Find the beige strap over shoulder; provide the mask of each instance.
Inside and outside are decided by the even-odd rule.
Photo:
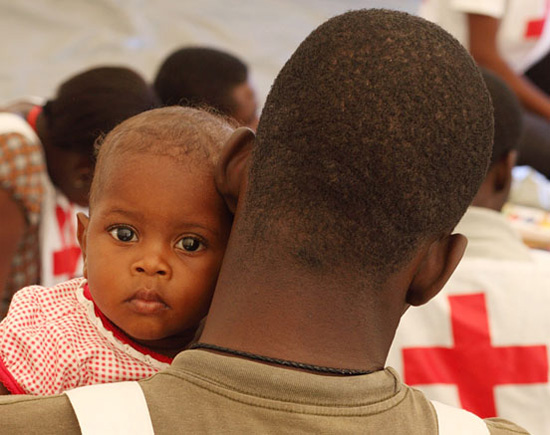
[[[81,387],[65,392],[69,398],[77,418],[83,435],[108,435],[113,434],[121,435],[125,434],[140,435],[149,435],[154,434],[153,428],[144,394],[138,382],[122,382],[107,384],[101,384]]]
[[[431,402],[433,405],[436,412],[438,422],[439,432],[440,435],[489,435],[490,431],[484,421],[473,413],[432,400]]]

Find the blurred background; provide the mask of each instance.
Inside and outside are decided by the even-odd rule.
[[[328,18],[351,9],[383,7],[415,13],[421,0],[199,0],[0,0],[0,56],[0,103],[25,96],[51,97],[57,85],[69,76],[91,66],[110,64],[130,66],[138,71],[147,79],[152,79],[161,61],[174,49],[184,45],[207,45],[230,51],[248,63],[261,106],[276,74],[293,51],[309,32]]]

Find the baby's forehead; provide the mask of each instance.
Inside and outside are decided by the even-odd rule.
[[[140,130],[129,130],[124,134],[112,138],[108,138],[102,146],[104,156],[98,160],[98,165],[107,164],[114,161],[120,162],[128,159],[143,158],[152,158],[160,156],[169,157],[182,164],[186,163],[204,166],[214,166],[222,147],[222,143],[217,143],[207,133],[196,130],[191,130],[176,136],[166,134],[152,133]]]
[[[150,142],[145,146],[134,146],[131,136],[125,136],[116,144],[98,160],[90,193],[90,203],[100,199],[106,185],[116,189],[117,175],[121,172],[126,173],[126,181],[143,177],[148,171],[143,169],[162,160],[164,165],[175,165],[181,168],[182,172],[193,172],[196,176],[213,177],[214,170],[217,154],[212,153],[205,147],[187,147],[165,141],[157,140]],[[142,168],[135,172],[127,170],[130,168]]]
[[[132,148],[123,148],[112,153],[99,161],[95,171],[94,177],[100,177],[99,183],[108,182],[112,179],[114,174],[130,167],[138,167],[146,169],[159,161],[163,161],[164,166],[173,165],[181,168],[182,171],[200,173],[209,175],[213,175],[216,160],[216,156],[211,153],[206,149],[202,148],[198,148],[164,145],[161,146],[157,143],[145,148],[137,150]],[[129,175],[135,175],[131,171]],[[141,175],[137,172],[136,177]]]
[[[98,156],[90,193],[90,205],[100,193],[104,184],[112,171],[131,161],[135,163],[137,159],[153,159],[163,156],[170,158],[174,162],[182,166],[187,165],[187,169],[200,169],[213,172],[225,142],[231,135],[234,129],[226,120],[201,110],[174,106],[148,111],[126,120],[109,133],[98,146]]]

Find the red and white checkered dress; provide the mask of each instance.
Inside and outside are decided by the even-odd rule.
[[[148,350],[134,342],[105,318],[93,303],[85,278],[77,278],[52,287],[30,286],[22,289],[14,295],[8,315],[0,324],[0,381],[14,394],[53,395],[79,386],[147,378],[171,364],[171,359]]]

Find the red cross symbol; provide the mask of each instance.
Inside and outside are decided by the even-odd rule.
[[[548,358],[546,345],[494,347],[491,344],[485,295],[481,293],[467,295],[449,296],[454,347],[412,348],[403,349],[404,380],[408,385],[457,384],[461,406],[483,418],[493,417],[497,415],[495,406],[494,389],[495,385],[515,384],[548,383]]]
[[[66,211],[58,205],[56,208],[56,215],[62,243],[62,248],[53,253],[53,272],[54,276],[67,275],[72,278],[75,274],[78,262],[81,255],[81,250],[77,245],[67,246],[66,239],[67,226],[69,231],[74,232],[70,220],[72,217],[72,209]]]
[[[524,38],[539,38],[542,34],[544,27],[546,19],[550,12],[550,1],[547,0],[546,5],[546,11],[544,16],[540,18],[528,22],[525,30]]]

